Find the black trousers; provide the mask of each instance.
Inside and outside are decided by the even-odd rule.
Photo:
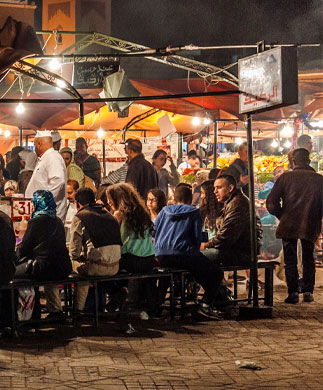
[[[297,268],[297,239],[282,239],[283,246],[285,266],[285,270],[286,280],[288,288],[288,293],[290,294],[298,291],[298,282],[299,276]],[[304,284],[303,291],[313,293],[315,281],[315,265],[313,256],[314,248],[314,243],[304,239],[301,239],[302,252],[303,274],[303,282]]]
[[[134,279],[136,273],[140,274],[150,272],[155,266],[155,256],[140,257],[127,253],[122,255],[119,264],[119,272],[125,270],[130,273],[134,274]],[[146,298],[148,312],[151,313],[155,311],[158,304],[158,293],[156,283],[156,279],[144,279],[139,281],[142,287],[145,300]]]
[[[161,266],[170,268],[179,269],[185,269],[189,270],[192,275],[197,282],[202,286],[205,291],[205,296],[204,298],[207,303],[212,304],[215,300],[219,290],[223,277],[223,271],[214,261],[210,260],[202,254],[198,256],[188,256],[168,255],[158,256],[158,260]]]

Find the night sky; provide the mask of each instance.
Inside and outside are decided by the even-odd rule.
[[[264,40],[268,43],[322,43],[323,0],[317,0],[160,0],[112,0],[112,35],[127,40],[156,48],[189,44],[204,46],[219,45],[254,44],[258,41]],[[322,59],[322,50],[302,49],[301,57],[306,61],[310,59]],[[202,55],[202,60],[219,62],[214,59],[215,52],[207,52]],[[228,63],[225,55],[221,54],[224,63]],[[219,56],[219,52],[215,56]]]
[[[118,32],[119,37],[149,45],[158,45],[165,46],[192,43],[200,45],[206,45],[254,43],[259,40],[265,39],[268,43],[276,41],[283,43],[306,42],[311,43],[322,41],[323,0],[167,0],[112,0],[112,32]]]

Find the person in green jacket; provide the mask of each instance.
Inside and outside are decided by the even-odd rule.
[[[155,253],[152,238],[152,232],[153,224],[151,220],[149,212],[142,198],[132,184],[126,183],[118,183],[107,188],[107,199],[111,212],[120,224],[121,237],[123,244],[121,248],[121,257],[119,265],[119,270],[125,270],[130,273],[139,274],[150,272],[155,267]],[[157,295],[156,285],[152,283],[152,280],[143,280],[142,282],[148,306],[148,314],[152,314],[156,309],[156,293]]]

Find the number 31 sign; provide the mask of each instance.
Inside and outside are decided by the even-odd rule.
[[[12,217],[15,217],[30,216],[33,210],[33,208],[31,200],[13,200],[12,211]]]

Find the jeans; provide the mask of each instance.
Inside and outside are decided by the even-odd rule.
[[[168,255],[158,256],[158,260],[161,266],[170,268],[179,269],[185,269],[189,270],[192,275],[197,282],[202,286],[205,292],[205,302],[212,304],[215,300],[220,286],[223,278],[223,272],[221,268],[214,262],[210,260],[202,254],[198,256],[176,255]]]
[[[282,239],[283,245],[285,266],[285,270],[286,280],[288,288],[288,293],[290,294],[298,291],[298,282],[299,276],[297,268],[297,239]],[[304,283],[303,292],[308,292],[313,293],[315,281],[315,265],[313,256],[314,248],[314,243],[304,239],[301,239],[302,252],[303,274],[303,281]]]
[[[204,255],[211,260],[217,263],[217,264],[228,265],[241,265],[241,266],[245,265],[249,265],[251,262],[251,254],[247,253],[243,253],[238,251],[230,250],[225,250],[221,249],[221,250],[214,248],[207,248],[201,252]]]

